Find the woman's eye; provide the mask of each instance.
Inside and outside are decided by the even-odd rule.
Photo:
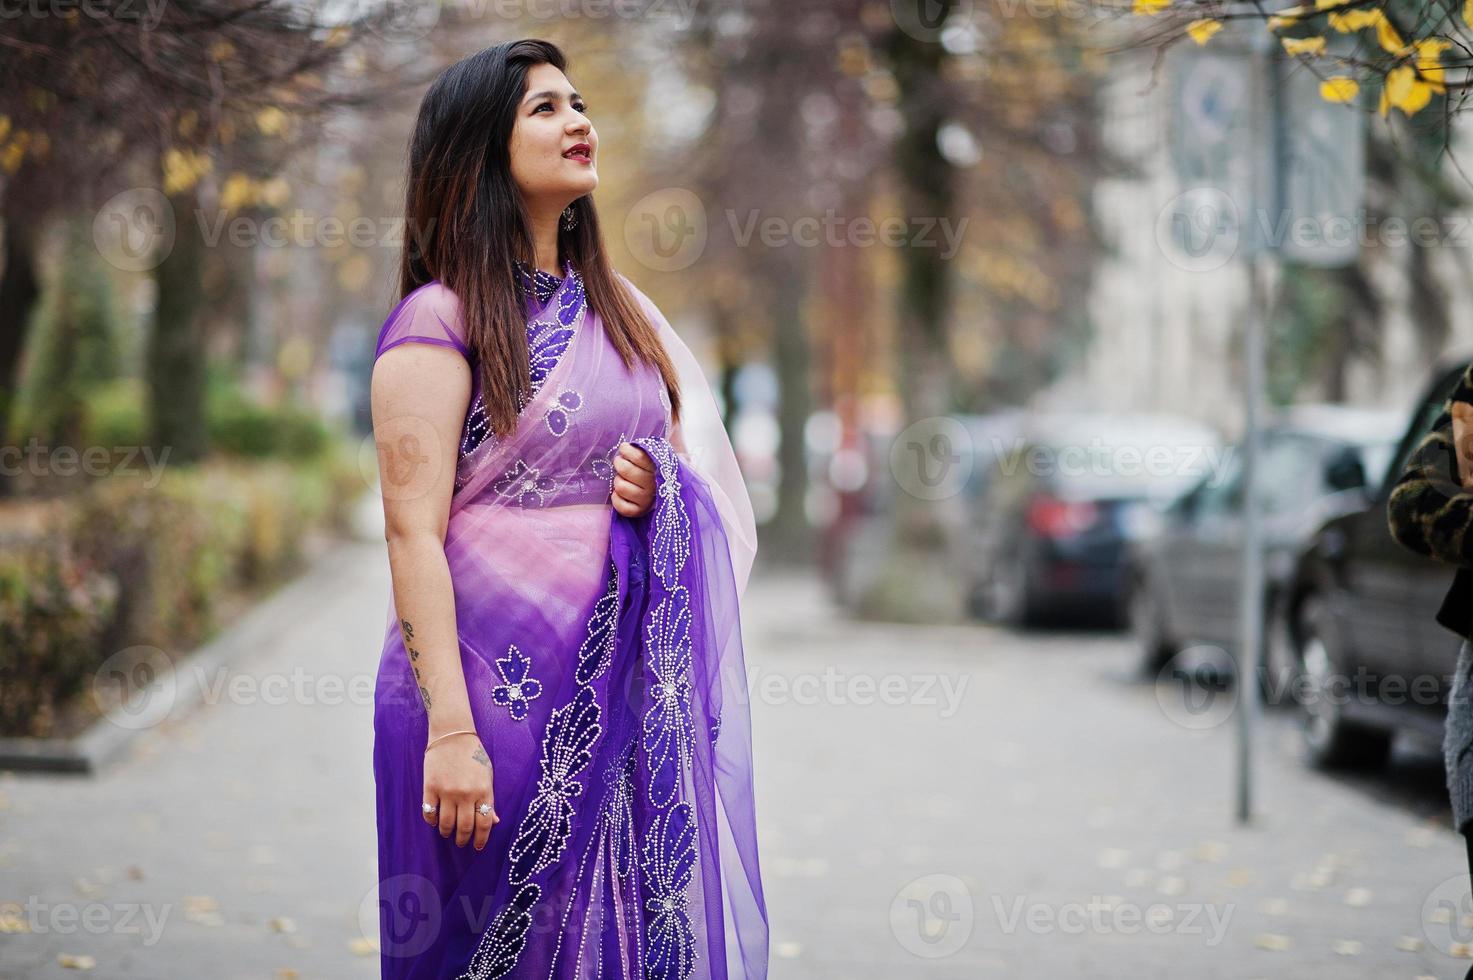
[[[579,102],[574,104],[574,108],[579,112],[583,114],[587,114],[587,107],[585,103]]]

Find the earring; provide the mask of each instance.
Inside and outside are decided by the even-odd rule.
[[[562,211],[563,224],[563,230],[570,233],[577,224],[577,217],[571,204]]]

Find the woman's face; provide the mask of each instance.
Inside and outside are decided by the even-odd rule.
[[[511,175],[525,200],[561,209],[574,200],[592,192],[598,184],[596,169],[597,133],[584,113],[585,105],[563,73],[551,64],[539,64],[528,71],[526,88],[518,108],[509,148]],[[586,156],[566,155],[581,144],[586,150]]]

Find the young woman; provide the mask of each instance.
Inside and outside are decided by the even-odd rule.
[[[751,505],[709,387],[690,352],[649,298],[609,267],[590,194],[597,186],[598,137],[555,45],[526,39],[489,48],[446,69],[423,98],[409,150],[401,297],[379,334],[371,395],[394,594],[374,694],[381,970],[385,978],[602,977],[765,978],[769,940],[756,846],[750,734],[738,609],[757,546]]]
[[[1459,567],[1436,618],[1439,623],[1463,638],[1450,690],[1443,743],[1446,773],[1455,827],[1466,839],[1470,871],[1473,867],[1473,588],[1473,586],[1473,363],[1468,366],[1432,427],[1411,454],[1388,498],[1388,520],[1392,535],[1403,547]],[[1465,980],[1473,980],[1473,968],[1469,969]]]

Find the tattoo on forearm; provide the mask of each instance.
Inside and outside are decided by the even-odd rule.
[[[473,760],[490,768],[491,763],[483,747],[478,745],[474,751],[472,756]]]
[[[414,629],[411,623],[406,619],[401,619],[401,629],[406,649],[411,660],[417,660],[419,656],[419,651],[411,644],[414,637]]]
[[[431,709],[431,697],[427,688],[420,684],[419,689],[426,710]]]

